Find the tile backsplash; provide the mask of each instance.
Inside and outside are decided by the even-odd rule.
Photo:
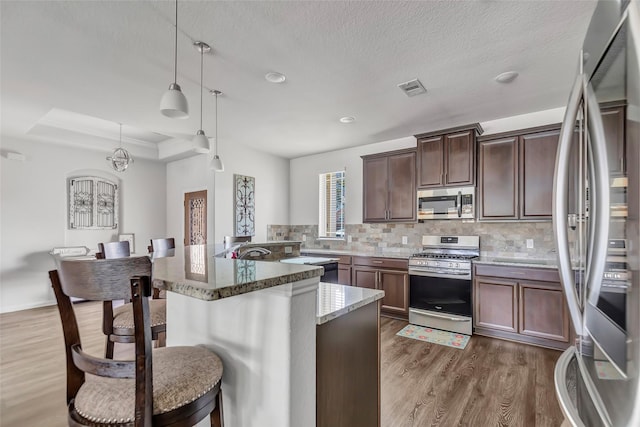
[[[422,235],[480,235],[481,256],[510,257],[532,257],[546,259],[555,258],[555,246],[551,221],[539,222],[466,222],[446,220],[434,220],[423,223],[395,224],[346,224],[346,235],[351,238],[351,242],[340,239],[318,239],[318,225],[268,225],[267,235],[269,240],[288,240],[303,241],[302,249],[350,250],[356,252],[390,253],[395,252],[413,252],[422,249]],[[527,239],[533,239],[533,248],[527,248]],[[407,236],[407,244],[402,244],[402,236]]]

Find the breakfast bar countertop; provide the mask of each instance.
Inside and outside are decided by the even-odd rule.
[[[165,281],[166,290],[203,300],[216,300],[276,286],[321,276],[324,268],[317,266],[299,265],[274,262],[217,258],[213,256],[214,252],[212,245],[194,245],[181,248],[176,248],[174,252],[167,256],[161,257],[153,257],[153,279]]]
[[[359,308],[384,298],[385,292],[381,290],[369,289],[330,283],[320,282],[317,295],[316,317],[316,324],[320,325],[330,321]]]

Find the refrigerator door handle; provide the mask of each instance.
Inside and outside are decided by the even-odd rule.
[[[595,307],[599,298],[605,268],[608,245],[610,210],[610,199],[609,174],[606,141],[601,113],[593,88],[589,82],[586,89],[586,97],[588,121],[588,142],[590,147],[593,172],[591,180],[591,192],[593,204],[590,199],[590,206],[595,217],[591,228],[590,245],[590,262],[585,282],[589,285],[587,298],[588,302]]]
[[[557,151],[553,185],[555,190],[552,202],[552,216],[555,241],[557,250],[558,268],[562,285],[566,298],[571,318],[575,331],[578,336],[584,335],[583,330],[582,313],[579,302],[571,262],[567,225],[568,219],[567,211],[568,181],[571,143],[585,85],[583,74],[579,74],[573,86],[561,127]]]
[[[567,370],[570,363],[576,352],[575,347],[572,346],[562,353],[562,354],[557,361],[554,371],[554,383],[558,402],[565,419],[569,422],[571,426],[578,427],[585,427],[581,419],[577,408],[573,405],[571,397],[568,390],[566,381],[567,375]]]

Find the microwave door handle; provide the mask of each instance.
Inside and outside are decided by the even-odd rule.
[[[462,192],[460,191],[458,191],[457,200],[457,209],[458,217],[459,219],[462,215]]]
[[[593,206],[595,217],[590,238],[590,261],[586,279],[586,283],[591,286],[588,290],[588,302],[596,307],[599,297],[605,268],[608,243],[610,212],[609,207],[610,199],[609,176],[606,141],[600,109],[593,88],[589,82],[586,91],[587,110],[588,120],[588,142],[591,153],[591,162],[590,169],[592,170],[591,189],[593,197],[593,204],[590,200],[590,206]]]
[[[552,218],[555,241],[557,250],[558,268],[562,285],[575,331],[578,336],[584,335],[583,330],[582,313],[579,302],[571,262],[567,225],[567,204],[569,167],[571,143],[576,121],[582,98],[584,87],[584,74],[579,74],[573,86],[561,127],[555,165],[553,187],[555,189],[552,201]]]

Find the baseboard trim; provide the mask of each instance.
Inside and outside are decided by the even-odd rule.
[[[0,310],[0,314],[26,310],[31,309],[55,305],[57,304],[55,300],[51,300],[47,301],[43,301],[35,303],[32,303],[17,305],[6,307],[2,307]]]

